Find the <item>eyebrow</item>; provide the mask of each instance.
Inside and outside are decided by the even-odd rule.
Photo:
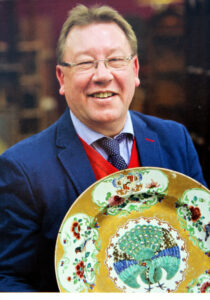
[[[91,56],[92,58],[93,54],[90,52],[92,51],[90,48],[89,50],[83,51],[83,50],[76,53],[76,57],[75,55],[76,58],[83,55]],[[123,50],[124,49],[116,48],[111,48],[111,50],[110,48],[108,52],[110,53],[108,55],[114,54],[113,53],[118,51],[122,52]]]

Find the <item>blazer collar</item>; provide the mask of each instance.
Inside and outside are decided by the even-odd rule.
[[[80,194],[87,188],[96,181],[94,173],[91,167],[87,156],[81,142],[78,137],[72,123],[70,116],[69,109],[66,110],[59,120],[58,122],[56,138],[56,145],[58,148],[58,158],[69,176],[70,179],[77,190],[78,194]]]
[[[141,166],[150,166],[159,167],[163,166],[161,155],[161,151],[159,142],[158,135],[154,130],[149,127],[149,121],[147,124],[141,117],[141,115],[131,111],[131,116],[133,124],[135,137],[136,141],[141,164]]]

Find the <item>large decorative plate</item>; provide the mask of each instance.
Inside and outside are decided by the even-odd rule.
[[[210,210],[210,191],[194,180],[182,174],[167,169],[142,167],[125,170],[115,173],[100,180],[91,186],[82,194],[78,198],[67,213],[62,223],[58,234],[55,253],[55,268],[58,285],[61,292],[180,292],[184,293],[191,292],[210,292]]]

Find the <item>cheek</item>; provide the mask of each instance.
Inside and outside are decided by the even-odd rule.
[[[66,99],[69,106],[73,109],[73,107],[76,108],[82,107],[82,106],[86,105],[86,100],[88,81],[87,79],[81,76],[82,77],[73,77],[68,79],[68,81],[66,81],[65,92]]]
[[[73,77],[68,77],[67,79],[66,77],[65,84],[65,91],[66,97],[68,94],[68,97],[75,97],[75,95],[79,93],[81,89],[82,85],[81,81],[80,81]]]
[[[124,88],[127,92],[129,95],[133,95],[135,91],[135,88],[139,85],[139,81],[137,77],[135,76],[133,72],[130,72],[124,81]]]
[[[69,91],[73,94],[85,94],[86,91],[89,83],[89,78],[87,78],[87,76],[77,76],[73,77],[68,80],[69,84]]]

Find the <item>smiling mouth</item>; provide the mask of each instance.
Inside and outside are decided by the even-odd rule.
[[[95,93],[88,96],[90,96],[96,98],[105,99],[116,95],[116,93],[108,92],[98,92],[100,93]]]

